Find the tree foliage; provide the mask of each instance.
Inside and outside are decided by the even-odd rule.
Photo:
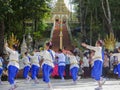
[[[75,11],[76,9],[77,16],[80,22],[80,26],[82,22],[83,23],[82,27],[86,26],[90,28],[90,31],[88,31],[84,29],[82,29],[86,32],[86,36],[92,38],[93,43],[97,38],[98,40],[98,36],[99,34],[102,39],[107,35],[105,34],[107,34],[111,31],[110,28],[112,28],[113,32],[114,33],[116,37],[120,39],[120,35],[119,37],[118,33],[120,29],[119,24],[120,26],[120,20],[119,22],[120,17],[118,16],[120,16],[120,12],[119,7],[120,9],[120,4],[119,0],[72,0],[72,2],[75,6]],[[102,5],[102,1],[103,1],[105,12],[104,11]],[[91,32],[92,30],[92,35],[94,35],[94,37],[90,37]],[[106,12],[106,17],[105,15]],[[106,18],[107,15],[107,20]]]
[[[30,31],[26,31],[26,27],[29,26],[31,26],[32,30],[33,31],[31,31],[34,37],[39,36],[40,39],[41,35],[41,30],[45,30],[46,25],[43,25],[43,24],[45,19],[50,16],[50,12],[51,6],[50,8],[49,2],[52,0],[0,0],[0,24],[1,28],[0,26],[0,31],[2,31],[0,35],[1,35],[0,37],[3,37],[3,38],[0,38],[3,42],[4,40],[2,39],[4,39],[4,34],[6,34],[5,36],[9,37],[12,34],[10,33],[14,33],[17,36],[20,41],[21,41],[23,37],[21,37],[25,34],[28,34],[25,32],[29,32]],[[27,19],[28,20],[31,20],[30,24],[31,22],[32,24],[30,25],[26,24]],[[40,32],[36,34],[35,34],[32,32]],[[42,25],[44,26],[42,28],[41,25]],[[2,46],[0,46],[1,47],[3,47],[3,43]],[[5,27],[5,28],[2,27],[6,26]],[[0,50],[1,51],[2,51],[4,50]]]

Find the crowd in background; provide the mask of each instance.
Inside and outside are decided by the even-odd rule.
[[[104,54],[103,61],[103,66],[102,75],[103,77],[108,79],[111,78],[117,78],[118,80],[119,76],[118,78],[118,73],[116,69],[117,66],[119,61],[118,60],[117,56],[113,56],[114,53],[118,53],[117,49],[119,48],[117,48],[113,51],[103,50]],[[92,55],[94,52],[95,51],[85,50],[84,52],[79,51],[76,51],[79,49],[75,48],[74,51],[75,53],[75,50],[77,54],[77,58],[78,56],[80,60],[77,61],[79,61],[80,69],[79,73],[81,73],[82,77],[85,78],[89,78],[91,75],[92,61]],[[82,53],[82,55],[81,57],[80,52]]]
[[[92,59],[92,55],[94,52],[95,51],[85,50],[84,52],[80,51],[79,47],[78,49],[76,46],[72,52],[74,53],[74,54],[78,62],[79,66],[79,70],[78,75],[82,77],[83,78],[90,78],[91,76],[92,62],[93,64]],[[116,69],[118,62],[118,58],[116,56],[112,56],[114,52],[115,53],[119,53],[118,52],[116,48],[114,51],[103,50],[104,54],[103,60],[103,64],[102,77],[103,77],[107,79],[114,78],[119,79],[118,75],[118,71],[117,73]],[[66,57],[65,59],[66,63],[65,67],[66,79],[69,78],[70,78],[69,68],[70,66],[69,57],[67,57],[66,53],[65,56]],[[67,48],[63,49],[63,53],[65,53],[70,52],[67,50],[65,49]]]

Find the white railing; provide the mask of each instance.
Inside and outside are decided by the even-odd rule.
[[[54,30],[55,28],[55,23],[54,21],[53,26],[51,32],[50,39],[52,39]]]

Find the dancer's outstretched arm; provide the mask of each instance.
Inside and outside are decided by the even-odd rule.
[[[81,45],[86,48],[92,50],[96,51],[98,47],[91,46],[86,44],[87,43],[82,43]]]

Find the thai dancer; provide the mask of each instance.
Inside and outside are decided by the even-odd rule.
[[[97,81],[98,85],[98,87],[94,89],[97,90],[102,90],[102,86],[105,82],[105,79],[101,78],[102,73],[103,61],[103,55],[102,44],[103,44],[101,40],[98,40],[96,43],[95,47],[93,46],[88,45],[84,43],[82,43],[82,46],[87,48],[88,49],[96,51],[95,52],[92,58],[93,60],[92,74],[91,72],[92,79],[93,78]]]
[[[40,53],[41,56],[43,56],[43,60],[44,58],[42,65],[41,64],[43,75],[43,81],[48,84],[48,88],[52,89],[52,86],[50,80],[50,76],[53,70],[54,65],[53,61],[54,63],[55,57],[55,52],[52,50],[51,49],[50,43],[48,41],[45,45],[45,50],[41,52]]]
[[[0,56],[0,85],[2,85],[2,80],[1,79],[3,71],[3,59],[1,54]]]
[[[19,57],[18,50],[17,52],[18,46],[17,45],[13,45],[11,50],[10,48],[9,48],[7,44],[5,44],[6,52],[7,50],[9,54],[9,58],[8,69],[8,80],[11,86],[9,90],[15,90],[13,89],[17,88],[17,86],[15,82],[15,78],[18,72],[19,68]]]
[[[77,80],[79,80],[81,78],[78,76],[79,64],[75,55],[71,52],[66,55],[70,58],[70,70],[73,81],[73,84],[77,84]]]
[[[33,51],[32,56],[28,56],[31,58],[31,71],[32,79],[33,79],[35,84],[38,84],[39,82],[37,77],[39,72],[40,66],[40,56],[38,54],[37,55],[35,51],[34,53]]]
[[[56,53],[57,58],[58,56],[58,71],[59,75],[62,80],[63,81],[64,81],[64,77],[65,65],[65,58],[66,58],[64,54],[63,54],[61,49],[59,49],[58,53]]]
[[[25,52],[23,56],[23,60],[22,58],[24,66],[23,72],[23,76],[27,81],[28,83],[31,79],[31,77],[29,75],[30,70],[31,66],[30,59],[27,52]]]

